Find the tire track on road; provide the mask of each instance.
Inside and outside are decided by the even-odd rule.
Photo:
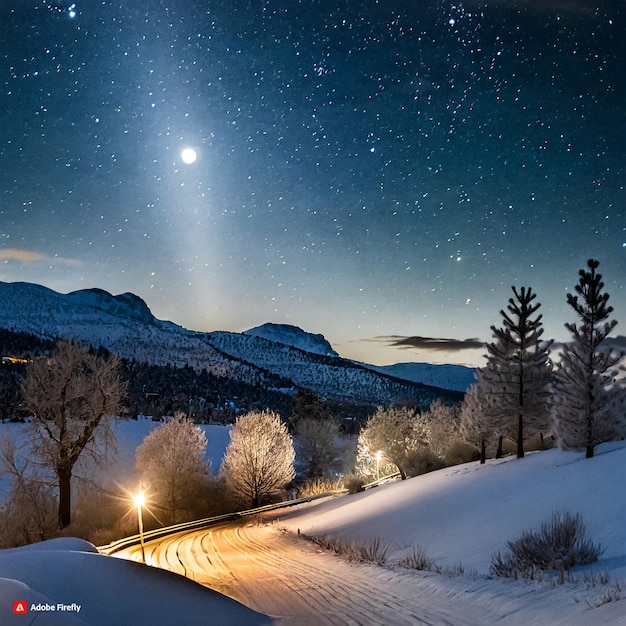
[[[311,543],[278,532],[275,527],[229,522],[206,529],[180,533],[146,543],[146,560],[148,564],[184,574],[200,583],[234,599],[255,610],[270,615],[279,625],[386,626],[448,625],[461,626],[484,622],[488,615],[476,605],[470,611],[455,608],[449,616],[430,608],[428,598],[420,595],[417,581],[414,596],[398,589],[396,579],[406,585],[406,578],[375,566],[348,564],[332,554],[323,553]],[[140,560],[140,547],[134,546],[115,555]]]

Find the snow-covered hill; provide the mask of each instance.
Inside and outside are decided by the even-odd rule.
[[[308,333],[296,326],[281,324],[267,323],[260,326],[244,331],[243,335],[249,335],[263,338],[273,342],[297,348],[301,350],[316,354],[335,357],[339,356],[333,349],[331,345],[323,335]]]
[[[324,338],[289,326],[267,325],[242,333],[215,332],[205,333],[187,330],[171,322],[156,319],[143,300],[132,294],[112,295],[100,289],[83,290],[64,295],[39,285],[0,282],[0,327],[15,331],[27,332],[43,338],[63,337],[103,347],[125,358],[158,365],[190,366],[197,370],[206,369],[213,374],[269,389],[278,386],[292,390],[298,387],[309,387],[328,399],[373,404],[385,404],[403,397],[412,397],[419,403],[428,404],[436,397],[459,399],[460,395],[380,372],[337,356]]]
[[[432,364],[407,362],[384,366],[367,366],[374,370],[402,379],[442,388],[464,392],[474,382],[475,368],[459,365],[436,365]]]
[[[453,571],[459,567],[477,574],[452,579],[460,600],[474,596],[485,608],[484,624],[496,623],[519,624],[626,624],[626,603],[601,600],[622,598],[626,573],[626,491],[619,488],[611,477],[621,476],[626,466],[626,445],[622,441],[598,445],[595,457],[586,460],[584,451],[563,451],[559,449],[531,453],[521,460],[513,457],[489,460],[483,466],[476,462],[448,468],[353,495],[304,505],[280,513],[280,528],[309,535],[330,535],[370,545],[376,539],[389,548],[389,561],[396,562],[420,549],[439,566]],[[606,549],[595,564],[575,567],[574,575],[580,583],[562,585],[486,578],[494,551],[507,552],[507,541],[516,540],[524,531],[537,530],[556,512],[580,513],[590,539]],[[600,584],[601,573],[613,582]],[[430,575],[429,580],[436,587],[437,579]],[[603,603],[597,610],[589,606]]]

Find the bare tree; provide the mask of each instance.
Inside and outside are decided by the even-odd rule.
[[[111,356],[104,358],[71,342],[62,340],[49,358],[37,359],[28,365],[21,387],[24,407],[33,415],[29,424],[30,450],[34,459],[53,472],[59,492],[58,516],[60,528],[68,526],[71,520],[71,481],[74,469],[78,461],[98,463],[104,461],[108,451],[115,448],[115,436],[111,427],[111,418],[118,412],[126,385],[121,381],[119,373],[119,358]]]
[[[204,432],[180,411],[170,420],[162,424],[148,434],[137,448],[135,455],[135,463],[143,483],[149,486],[150,498],[160,504],[167,510],[170,523],[178,523],[194,511],[194,504],[202,499],[202,493],[208,485],[209,469],[205,457],[207,442]]]
[[[295,429],[294,441],[299,461],[308,477],[319,477],[325,474],[339,451],[338,439],[339,431],[338,425],[334,419],[317,419],[309,417],[298,419]]]
[[[292,440],[285,425],[278,414],[271,412],[253,412],[238,418],[231,431],[229,444],[225,452],[222,469],[227,487],[235,497],[248,506],[258,506],[262,500],[276,490],[285,486],[294,476],[294,463],[295,455]]]
[[[19,460],[19,452],[14,441],[5,435],[0,444],[0,463],[12,478],[11,489],[0,511],[0,548],[9,548],[45,540],[54,536],[58,531],[57,503],[50,486],[36,479],[36,475],[26,460]]]

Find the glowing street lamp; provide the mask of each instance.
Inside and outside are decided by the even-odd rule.
[[[380,478],[380,461],[382,456],[382,452],[380,450],[376,452],[375,456],[376,460],[377,476],[377,480],[381,479]]]
[[[144,493],[140,491],[136,494],[132,496],[136,507],[137,507],[138,523],[140,539],[141,550],[142,558],[143,563],[145,564],[145,555],[144,544],[143,527],[142,508],[145,504],[145,497]]]

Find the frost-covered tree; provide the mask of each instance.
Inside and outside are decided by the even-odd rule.
[[[428,408],[419,414],[416,419],[424,423],[425,431],[429,447],[432,453],[441,458],[445,457],[449,447],[455,437],[459,432],[459,405],[447,405],[440,399],[436,399],[430,404]]]
[[[151,499],[166,510],[169,523],[174,524],[192,517],[209,480],[209,468],[205,458],[207,443],[205,432],[179,411],[172,419],[162,424],[150,432],[136,449],[135,464],[141,480],[148,488]]]
[[[550,385],[552,381],[552,364],[549,357],[552,341],[543,341],[542,314],[536,314],[541,305],[535,302],[536,296],[532,289],[523,287],[519,290],[512,286],[514,297],[510,298],[506,311],[499,311],[504,321],[501,327],[491,326],[494,341],[487,345],[487,366],[476,371],[477,391],[476,398],[482,402],[482,419],[492,426],[494,433],[505,435],[517,442],[517,458],[524,457],[524,439],[528,434],[547,428],[550,421]]]
[[[102,357],[69,341],[61,341],[50,357],[37,359],[28,365],[21,389],[25,409],[31,413],[32,418],[29,424],[29,445],[32,456],[37,462],[54,473],[59,491],[58,513],[60,527],[67,527],[71,521],[71,481],[75,466],[79,461],[96,463],[104,460],[108,451],[115,448],[115,436],[111,427],[112,419],[119,409],[126,387],[119,377],[120,361],[115,357]]]
[[[470,444],[480,449],[480,463],[484,464],[486,460],[486,446],[496,435],[501,442],[501,438],[497,432],[497,426],[491,421],[485,418],[484,407],[487,400],[481,395],[482,387],[474,382],[467,390],[461,407],[460,416],[460,433],[464,440]]]
[[[428,442],[427,431],[425,425],[416,419],[414,410],[406,407],[396,407],[392,406],[387,408],[379,407],[375,413],[369,417],[359,435],[357,446],[357,464],[363,473],[374,475],[376,470],[390,464],[395,465],[402,479],[406,479],[411,463],[412,454],[421,447],[425,447]]]
[[[595,445],[613,439],[619,432],[619,419],[624,403],[624,393],[615,380],[617,372],[613,369],[622,357],[603,346],[603,342],[617,324],[617,320],[608,320],[614,308],[608,304],[609,294],[603,291],[602,275],[596,272],[600,262],[590,258],[587,262],[588,269],[579,270],[579,282],[575,287],[576,295],[568,292],[567,301],[579,318],[579,323],[565,323],[572,336],[572,340],[563,346],[557,370],[557,401],[554,407],[556,430],[561,445],[566,448],[578,447],[585,448],[587,458],[593,457]]]
[[[277,413],[265,411],[249,413],[238,418],[230,433],[230,441],[225,452],[222,468],[226,486],[235,497],[247,506],[258,506],[262,500],[276,490],[285,486],[295,476],[294,467],[295,454],[291,436]]]

